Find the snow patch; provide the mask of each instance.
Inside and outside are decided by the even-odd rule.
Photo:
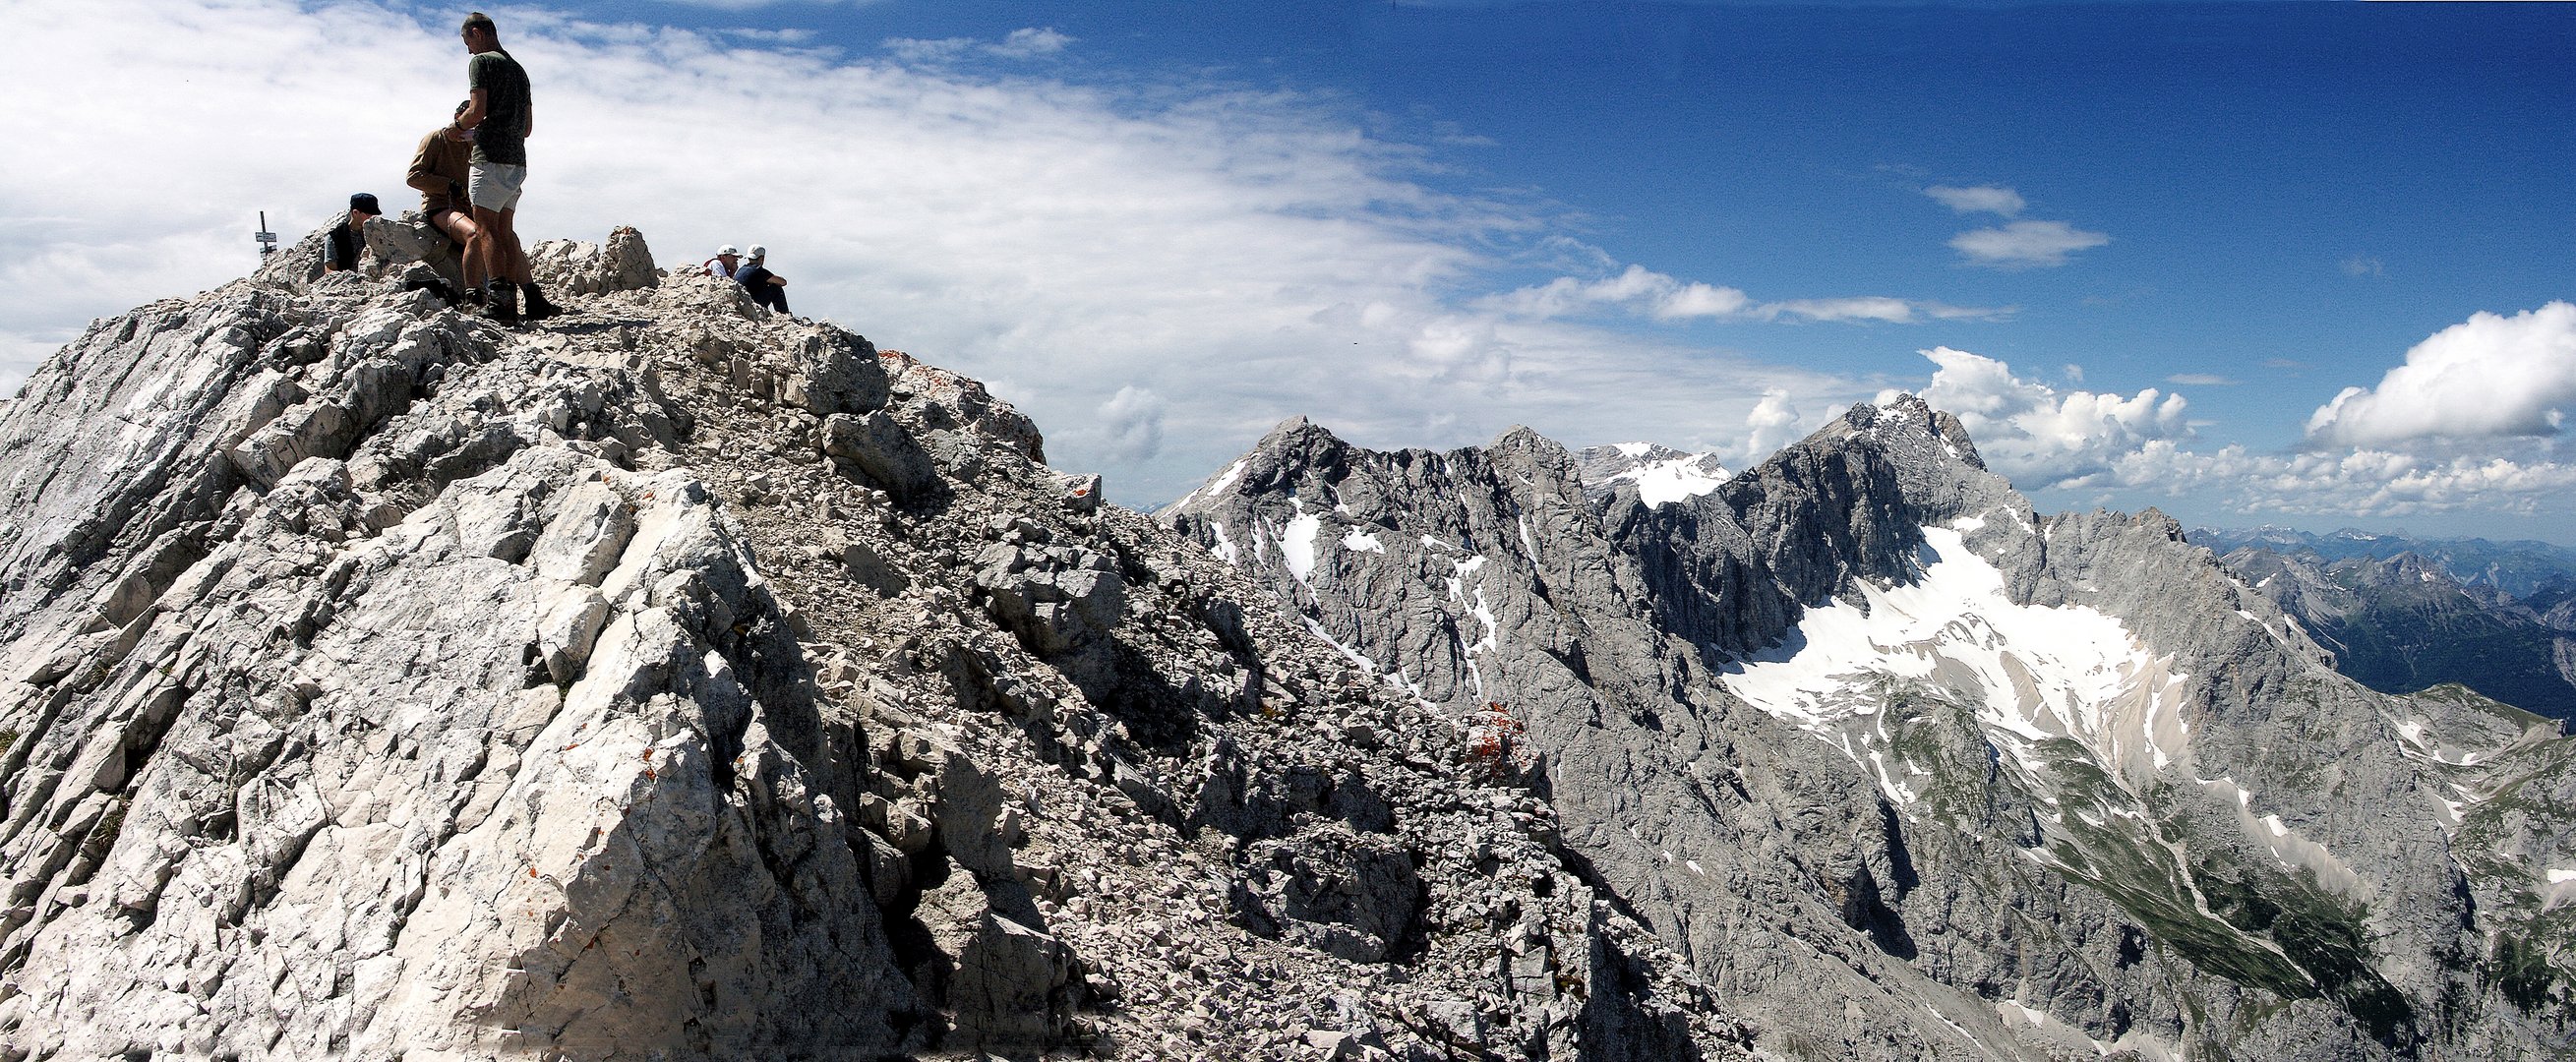
[[[1629,481],[1635,484],[1641,502],[1652,509],[1690,499],[1714,490],[1731,477],[1731,473],[1704,455],[1689,455],[1639,465],[1610,477],[1609,482]],[[1639,457],[1642,453],[1630,453],[1630,458]]]
[[[1822,735],[1863,714],[1878,699],[1873,680],[1884,676],[1930,684],[1977,708],[1981,721],[2027,745],[2052,738],[2071,738],[2091,749],[2105,766],[2126,766],[2143,773],[2168,766],[2181,753],[2188,735],[2180,717],[2184,676],[2171,671],[2168,658],[2154,658],[2116,619],[2086,606],[2035,607],[2010,601],[2001,571],[1966,548],[1959,529],[1925,527],[1921,574],[1915,582],[1886,589],[1862,582],[1857,603],[1847,598],[1811,610],[1781,643],[1735,666],[1721,681],[1731,691],[1762,710]]]
[[[1223,524],[1211,521],[1210,527],[1217,541],[1213,553],[1231,566],[1239,564],[1240,552],[1239,547],[1229,539]]]
[[[1341,539],[1342,545],[1349,551],[1384,553],[1385,548],[1382,542],[1373,534],[1354,528]]]
[[[1321,517],[1304,512],[1300,504],[1296,517],[1292,517],[1280,539],[1281,558],[1292,575],[1301,583],[1307,583],[1315,567],[1317,541],[1321,527]]]
[[[1237,461],[1214,482],[1191,492],[1178,504],[1185,506],[1203,495],[1211,499],[1220,495],[1237,481],[1249,463],[1249,457]]]
[[[1323,627],[1319,621],[1311,617],[1306,617],[1303,623],[1310,633],[1329,644],[1370,676],[1380,675],[1380,669],[1374,661],[1354,648],[1332,637]]]

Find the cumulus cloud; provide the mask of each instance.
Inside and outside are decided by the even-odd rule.
[[[1959,233],[1948,244],[1963,255],[1970,264],[2007,269],[2063,266],[2073,253],[2107,244],[2111,239],[2105,234],[2080,230],[2060,221],[2022,220],[2004,226]]]
[[[1957,307],[1931,301],[1872,296],[1756,302],[1740,289],[1687,281],[1631,264],[1615,275],[1589,280],[1567,276],[1481,300],[1481,306],[1517,318],[1540,320],[1610,308],[1663,321],[1703,318],[1911,323],[1927,320],[1992,320],[2011,316],[2012,308]]]
[[[1924,194],[1938,201],[1958,213],[1992,213],[2007,218],[2016,217],[2026,206],[2025,200],[2014,189],[1991,186],[1965,187],[1934,186],[1924,189]]]
[[[2483,311],[2422,341],[2406,353],[2404,364],[2388,371],[2375,388],[2348,387],[2311,415],[2306,429],[2312,442],[2345,446],[2382,446],[2413,441],[2545,436],[2558,434],[2570,408],[2576,408],[2576,304],[2558,301],[2508,317]]]
[[[1099,450],[1110,460],[1134,464],[1149,460],[1159,453],[1162,441],[1162,425],[1166,402],[1152,390],[1128,385],[1097,407],[1097,430],[1103,438]]]
[[[1569,441],[1650,436],[1679,440],[1742,423],[1769,387],[1823,402],[1863,398],[1874,385],[1558,315],[1517,315],[1483,304],[1568,229],[1534,209],[1439,192],[1419,183],[1427,148],[1372,136],[1341,100],[1177,79],[1127,87],[1074,84],[1028,64],[920,64],[738,36],[503,11],[503,34],[533,77],[541,111],[521,232],[599,240],[614,224],[638,225],[665,264],[696,262],[722,243],[764,243],[798,288],[797,307],[986,382],[1050,431],[1049,455],[1069,469],[1106,472],[1132,505],[1178,496],[1290,413],[1312,413],[1367,446],[1482,443],[1517,422]],[[461,92],[464,58],[447,19],[362,1],[228,0],[187,9],[139,0],[13,9],[19,75],[36,95],[0,113],[12,160],[0,170],[0,360],[0,388],[98,316],[219,285],[251,269],[257,209],[291,240],[326,222],[356,189],[403,203],[402,168],[419,136],[444,121]],[[1600,267],[1608,287],[1559,294],[1572,305],[1691,321],[1743,312],[1740,291]],[[1036,53],[1059,44],[1035,35],[984,43]],[[368,91],[350,94],[337,71],[367,69]],[[795,195],[744,196],[750,178]]]
[[[2431,456],[2368,449],[2283,455],[2256,453],[2238,445],[2200,454],[2159,439],[2119,458],[2108,472],[2087,485],[2119,487],[2216,502],[2240,513],[2399,518],[2471,511],[2525,515],[2565,509],[2566,492],[2576,488],[2576,466],[2551,460],[2494,456]]]
[[[2554,439],[2507,440],[2511,452],[2421,453],[2376,445],[2265,454],[2235,444],[2208,451],[2195,450],[2184,399],[2149,388],[2131,396],[2063,391],[2018,377],[2005,362],[1941,347],[1923,354],[1939,367],[1923,397],[1960,417],[1991,466],[2027,491],[2090,491],[2187,500],[2194,505],[2249,515],[2403,517],[2473,512],[2524,515],[2567,510],[2576,467],[2555,458]]]
[[[2118,457],[2152,440],[2189,439],[2193,430],[2184,418],[2185,398],[2149,387],[2130,397],[2079,390],[2062,392],[2045,384],[2018,378],[2004,362],[1944,346],[1920,352],[1938,367],[1922,396],[1930,403],[1958,415],[1990,464],[2016,482],[2034,489],[2069,484],[2106,471]]]
[[[1756,462],[1803,437],[1798,408],[1792,403],[1789,391],[1770,387],[1746,417],[1747,437],[1740,455],[1745,463]]]

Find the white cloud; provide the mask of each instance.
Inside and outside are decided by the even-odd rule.
[[[2367,256],[2353,256],[2342,261],[2339,266],[2344,274],[2356,277],[2385,275],[2384,263],[2379,258]]]
[[[1097,407],[1097,430],[1104,438],[1098,449],[1109,460],[1131,464],[1141,463],[1155,457],[1160,451],[1163,430],[1162,425],[1166,404],[1154,391],[1128,385]]]
[[[1499,312],[1526,319],[1541,320],[1580,312],[1593,307],[1618,307],[1661,320],[1733,316],[1746,312],[1751,300],[1740,290],[1684,281],[1633,264],[1614,276],[1588,281],[1568,276],[1485,299],[1482,305]]]
[[[2187,451],[2160,439],[2120,457],[2108,473],[2084,485],[2116,486],[2214,502],[2240,513],[2321,516],[2406,517],[2471,511],[2522,515],[2565,510],[2569,490],[2576,489],[2576,466],[2551,460],[2480,456],[2436,457],[2367,449],[2282,455],[2256,453],[2235,445],[2206,454]]]
[[[890,38],[880,43],[883,49],[904,62],[926,65],[944,64],[971,55],[1010,59],[1026,59],[1059,54],[1077,39],[1050,28],[1017,28],[999,42],[988,42],[969,37],[932,39]]]
[[[1540,320],[1577,314],[1596,309],[1615,309],[1664,321],[1704,318],[1771,320],[1794,318],[1812,321],[1869,321],[1910,324],[1924,320],[1998,319],[2012,315],[2013,309],[1957,307],[1935,302],[1880,296],[1787,300],[1757,303],[1739,289],[1685,281],[1632,264],[1617,274],[1591,281],[1567,276],[1481,300],[1483,308],[1523,319]]]
[[[1523,422],[1565,441],[1656,435],[1684,443],[1710,425],[1737,426],[1772,387],[1822,403],[1860,398],[1874,385],[1657,337],[1486,306],[1494,274],[1564,250],[1550,216],[1425,188],[1422,148],[1371,137],[1342,100],[1169,81],[1125,90],[769,45],[736,36],[525,15],[504,18],[503,34],[534,80],[539,116],[521,232],[597,240],[618,223],[641,227],[666,266],[699,261],[719,243],[764,243],[796,287],[796,307],[984,381],[1050,431],[1049,455],[1068,468],[1105,472],[1131,505],[1178,496],[1290,413],[1308,413],[1366,446],[1464,446]],[[291,241],[323,223],[358,189],[407,205],[401,166],[462,93],[463,55],[446,20],[359,3],[238,0],[187,10],[132,0],[13,9],[22,104],[0,113],[12,163],[0,169],[0,357],[0,387],[94,318],[221,284],[251,269],[256,210]],[[1605,269],[1609,282],[1582,280],[1548,299],[1681,320],[1741,313],[1748,297],[1723,287]],[[347,92],[346,69],[368,70],[366,92]],[[788,192],[746,196],[745,181]]]
[[[1849,297],[1830,299],[1797,299],[1765,304],[1759,311],[1765,316],[1794,316],[1816,321],[1877,321],[1891,323],[1908,323],[1917,320],[1915,304],[1903,299],[1888,297]]]
[[[1801,429],[1799,413],[1788,391],[1771,387],[1745,418],[1748,432],[1743,448],[1739,453],[1745,463],[1757,462],[1802,437],[1806,433]]]
[[[1051,28],[1023,28],[1012,31],[1003,42],[992,47],[992,53],[999,56],[1021,58],[1060,53],[1077,39]]]
[[[2272,454],[2231,445],[2205,452],[2186,449],[2193,433],[2183,397],[2146,389],[2133,396],[2062,391],[2017,377],[2006,363],[1943,347],[1924,354],[1939,366],[1925,399],[1960,416],[1991,466],[2028,491],[2112,491],[2185,500],[2196,506],[2246,515],[2400,517],[2469,512],[2524,515],[2566,511],[2576,482],[2576,466],[2556,460],[2551,439],[2516,441],[2517,452],[2423,454],[2373,447]]]
[[[1922,395],[1930,403],[1958,415],[1990,464],[2019,484],[2035,489],[2062,484],[2104,472],[2116,458],[2148,441],[2188,438],[2193,432],[2183,415],[2187,403],[2182,396],[2147,388],[2130,397],[2079,390],[2067,392],[2016,377],[2006,363],[1944,346],[1920,352],[1939,367]]]
[[[2481,312],[2422,341],[2405,354],[2405,364],[2388,371],[2376,388],[2349,387],[2311,415],[2306,429],[2311,440],[2337,446],[2380,446],[2417,441],[2556,435],[2576,401],[2576,304],[2558,301],[2508,317]]]
[[[2065,222],[2026,220],[2012,222],[2002,227],[1974,230],[1956,235],[1948,245],[1962,253],[1971,264],[2000,268],[2054,267],[2064,265],[2072,253],[2109,243],[2108,235],[2076,229]]]
[[[2178,373],[2166,377],[2166,383],[2182,386],[2235,386],[2239,381],[2221,375],[2204,373]]]
[[[1938,201],[1958,213],[1991,213],[2008,218],[2018,215],[2026,206],[2025,200],[2014,189],[1991,186],[1965,187],[1934,186],[1924,189],[1924,194]]]

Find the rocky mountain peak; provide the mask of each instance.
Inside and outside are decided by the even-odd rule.
[[[1847,415],[1765,461],[1686,497],[1647,501],[1633,483],[1582,483],[1595,468],[1614,478],[1652,450],[1578,458],[1574,480],[1533,473],[1530,441],[1448,453],[1336,451],[1337,474],[1289,496],[1241,476],[1165,512],[1164,519],[1258,579],[1364,671],[1469,725],[1506,716],[1546,781],[1572,850],[1657,933],[1678,942],[1762,1044],[1843,1043],[1825,1056],[2019,1052],[2411,1057],[2440,1045],[2558,1044],[2553,1006],[2488,995],[2466,1026],[2430,1017],[2508,967],[2547,971],[2563,960],[2485,944],[2463,925],[2568,940],[2554,897],[2576,877],[2563,841],[2538,842],[2505,807],[2559,799],[2576,751],[2540,720],[2463,692],[2390,699],[2340,677],[2306,631],[2158,512],[2042,515],[1983,465],[1958,421],[1909,396]],[[1754,954],[1765,968],[1758,987],[1732,973]],[[1787,957],[1791,938],[1822,951],[1813,964]],[[2052,926],[2045,947],[2017,927]]]
[[[294,252],[219,290],[105,319],[37,371],[0,425],[0,860],[9,900],[0,924],[0,1047],[14,1057],[509,1057],[642,1051],[662,1057],[1441,1057],[1510,1051],[1541,1058],[1740,1056],[1743,1042],[1676,955],[1566,861],[1547,800],[1409,695],[1367,682],[1242,574],[1142,515],[1103,503],[1100,477],[1048,468],[1038,428],[979,384],[831,325],[761,310],[732,285],[653,266],[641,233],[533,249],[540,278],[572,312],[537,328],[502,329],[443,303],[433,245],[371,224],[383,270],[318,276]]]

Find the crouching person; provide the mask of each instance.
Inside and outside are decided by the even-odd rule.
[[[322,270],[327,273],[358,270],[366,246],[364,227],[367,221],[382,214],[378,199],[373,194],[364,192],[351,195],[347,214],[326,235],[323,251]]]
[[[766,248],[759,245],[753,245],[739,268],[734,274],[734,279],[746,289],[756,303],[781,313],[789,312],[783,288],[788,281],[770,272],[766,266]]]
[[[482,286],[486,280],[477,243],[483,232],[474,221],[467,198],[467,185],[470,175],[470,141],[456,125],[450,124],[423,137],[409,168],[406,184],[422,193],[422,217],[432,227],[459,245],[461,277],[468,299],[479,302],[483,298]],[[462,117],[471,104],[469,100],[458,105],[454,117]]]

